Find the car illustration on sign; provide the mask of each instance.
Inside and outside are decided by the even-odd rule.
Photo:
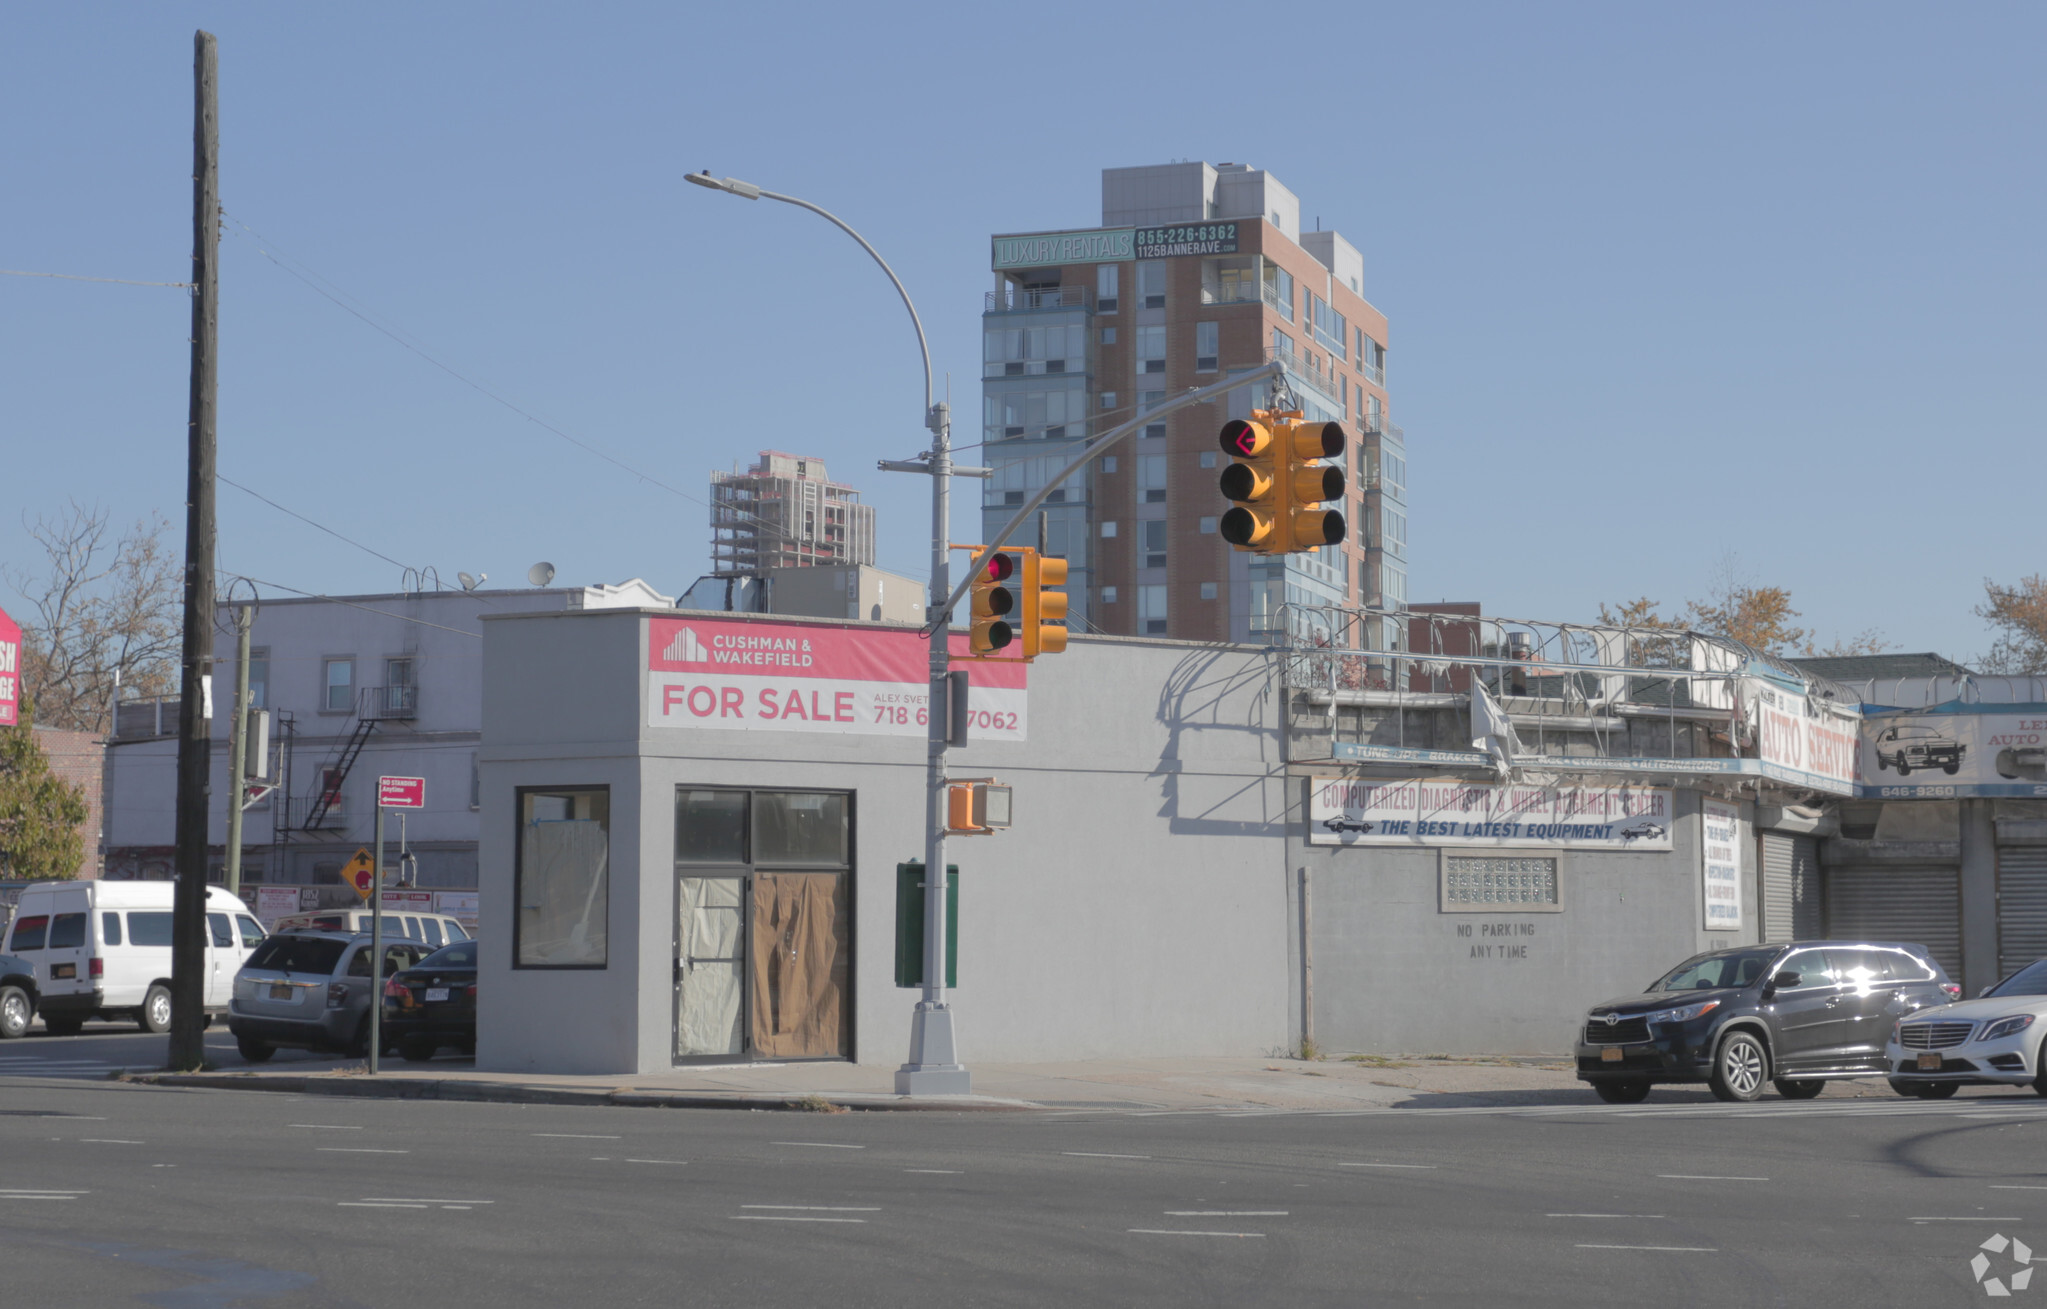
[[[1952,776],[1959,770],[1967,748],[1938,728],[1920,725],[1901,725],[1888,728],[1878,735],[1873,746],[1879,770],[1893,769],[1903,778],[1916,769],[1938,768]]]
[[[1371,831],[1374,825],[1367,821],[1338,817],[1332,817],[1322,821],[1322,825],[1332,833],[1353,832],[1363,834]]]
[[[1619,834],[1624,842],[1640,839],[1648,840],[1659,839],[1666,835],[1666,828],[1653,822],[1642,821],[1621,830]]]

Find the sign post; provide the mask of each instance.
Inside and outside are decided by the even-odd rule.
[[[424,778],[379,776],[374,828],[374,866],[372,878],[372,952],[368,1068],[372,1075],[379,1071],[381,1048],[381,1017],[383,993],[383,897],[381,893],[384,881],[385,813],[387,808],[424,808]]]

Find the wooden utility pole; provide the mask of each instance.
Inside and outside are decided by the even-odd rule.
[[[217,329],[218,171],[217,48],[213,34],[195,32],[195,80],[193,294],[189,408],[185,586],[177,767],[172,976],[172,1018],[168,1066],[175,1071],[198,1068],[204,1061],[209,799],[211,752],[209,705],[214,625],[216,345]]]

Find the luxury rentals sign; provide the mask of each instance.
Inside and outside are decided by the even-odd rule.
[[[854,628],[724,620],[654,618],[649,621],[646,720],[653,727],[711,730],[791,731],[922,737],[928,734],[928,645],[914,629]],[[1026,666],[1018,661],[966,659],[965,633],[953,635],[954,668],[970,672],[970,734],[979,739],[1021,741],[1027,738]]]

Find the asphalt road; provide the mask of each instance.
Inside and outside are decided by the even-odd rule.
[[[949,1305],[1786,1304],[1961,1304],[1985,1298],[1969,1262],[1998,1235],[2047,1248],[2047,1101],[2028,1093],[1936,1103],[1870,1100],[1388,1110],[1349,1114],[821,1114],[493,1105],[161,1089],[47,1078],[0,1078],[0,1304],[14,1305]],[[2005,1245],[1984,1275],[2023,1271]]]

